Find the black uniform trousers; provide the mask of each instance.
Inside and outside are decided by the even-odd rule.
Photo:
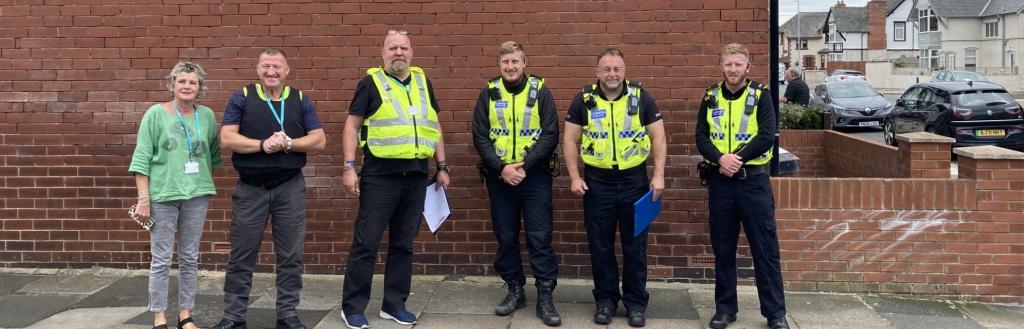
[[[646,290],[647,270],[646,261],[647,229],[634,238],[634,203],[649,190],[649,183],[647,179],[618,183],[604,182],[587,177],[586,181],[588,188],[584,196],[584,220],[587,232],[595,287],[593,293],[597,306],[607,306],[614,311],[621,299],[627,310],[644,312],[650,297]],[[622,291],[620,295],[618,266],[614,248],[616,228],[618,228],[622,246],[623,261],[622,276]]]
[[[502,181],[498,175],[488,174],[485,179],[490,201],[492,226],[498,245],[494,262],[495,270],[505,282],[515,281],[521,284],[525,282],[519,243],[520,217],[525,224],[525,240],[529,255],[529,260],[534,278],[539,281],[557,281],[557,260],[552,245],[552,175],[544,170],[531,171],[518,186],[512,186]]]
[[[736,257],[738,240],[741,224],[746,234],[753,259],[756,283],[762,316],[770,319],[783,318],[786,312],[780,261],[780,256],[774,212],[774,202],[768,172],[749,173],[745,179],[730,178],[716,173],[709,175],[709,194],[710,232],[715,258],[715,300],[717,313],[738,313],[737,296],[737,272]]]
[[[405,309],[405,303],[411,290],[411,273],[413,258],[413,241],[420,229],[420,218],[423,211],[427,179],[425,173],[409,173],[377,176],[365,176],[360,179],[360,204],[355,224],[353,240],[347,264],[342,293],[342,307],[345,314],[354,315],[363,313],[370,298],[372,280],[379,247],[384,230],[388,230],[388,250],[384,276],[384,288],[382,310],[391,313]]]

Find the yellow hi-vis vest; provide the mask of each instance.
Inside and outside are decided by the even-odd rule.
[[[710,127],[710,138],[714,146],[723,154],[735,153],[743,147],[745,147],[756,134],[758,130],[757,115],[759,99],[765,89],[760,84],[756,85],[749,83],[740,97],[732,101],[727,100],[721,95],[722,81],[707,90],[706,94],[708,107],[706,119]],[[745,161],[745,165],[763,165],[768,163],[772,157],[772,150],[771,149],[756,158]]]
[[[594,94],[598,85],[593,84],[584,88],[582,92],[583,101],[587,109],[586,124],[583,128],[580,152],[581,157],[585,164],[598,168],[623,170],[644,164],[650,152],[651,142],[641,121],[639,100],[642,89],[628,81],[624,81],[628,96],[620,98],[616,101],[608,101]]]
[[[493,143],[497,156],[506,164],[522,162],[531,148],[538,140],[542,131],[540,126],[538,97],[539,91],[544,81],[540,77],[527,76],[528,90],[515,95],[506,90],[500,77],[489,81],[489,88],[488,93],[490,97],[488,117],[490,125],[489,137]]]
[[[433,156],[441,135],[437,115],[430,102],[424,73],[419,67],[410,67],[412,82],[408,87],[388,76],[380,67],[367,70],[367,74],[372,77],[382,101],[380,107],[370,116],[365,118],[361,129],[367,129],[364,139],[360,139],[360,148],[368,146],[371,153],[378,158],[397,159],[425,159]]]

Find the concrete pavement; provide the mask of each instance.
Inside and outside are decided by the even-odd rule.
[[[95,268],[78,270],[26,269],[0,269],[0,328],[111,328],[144,329],[151,328],[152,315],[146,312],[148,270],[120,270]],[[790,292],[787,296],[789,322],[795,329],[824,329],[932,329],[955,328],[1024,329],[1024,305],[997,305],[955,301],[920,300],[867,295]],[[528,286],[528,306],[507,317],[493,316],[493,307],[504,295],[499,279],[487,277],[415,276],[407,308],[419,316],[419,323],[414,328],[546,328],[534,314],[535,290]],[[713,285],[650,282],[648,287],[651,295],[646,328],[705,328],[714,311]],[[341,276],[331,275],[305,275],[300,316],[310,329],[345,328],[338,314]],[[563,318],[562,328],[628,328],[622,307],[611,325],[603,326],[592,323],[593,304],[590,280],[562,279],[555,291],[556,306]],[[221,318],[223,273],[203,271],[200,275],[197,303],[193,316],[201,327],[210,327]],[[275,321],[273,275],[256,274],[247,323],[249,328],[273,328]],[[757,294],[753,287],[740,287],[740,318],[728,328],[766,328],[765,320],[759,315]],[[409,328],[378,317],[382,280],[378,277],[374,284],[373,295],[366,313],[372,328]],[[168,313],[172,328],[176,321],[176,286],[172,286]]]

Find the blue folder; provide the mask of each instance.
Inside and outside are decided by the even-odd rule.
[[[638,236],[647,229],[650,224],[654,221],[661,210],[662,198],[652,201],[653,191],[649,191],[634,203],[634,236]]]

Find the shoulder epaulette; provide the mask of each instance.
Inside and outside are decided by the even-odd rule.
[[[628,80],[627,83],[628,86],[635,87],[642,89],[642,83],[638,81],[630,80]]]

